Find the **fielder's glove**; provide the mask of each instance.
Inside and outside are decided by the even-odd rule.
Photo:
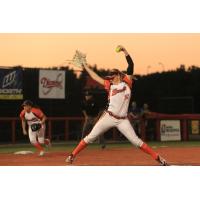
[[[31,125],[31,130],[34,132],[40,130],[42,125],[39,123],[35,123]]]

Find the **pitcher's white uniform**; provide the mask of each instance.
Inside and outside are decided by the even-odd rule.
[[[107,131],[111,128],[115,127],[133,144],[138,147],[142,146],[143,142],[142,140],[138,138],[127,117],[128,109],[131,96],[131,92],[132,80],[129,79],[127,75],[125,75],[123,79],[120,83],[116,85],[112,84],[109,80],[105,80],[104,85],[109,95],[108,97],[109,101],[108,109],[105,112],[101,117],[92,130],[89,135],[84,138],[85,143],[91,143],[95,141],[97,137]]]
[[[40,130],[34,132],[31,128],[31,125],[35,123],[40,123],[44,115],[42,111],[38,108],[32,108],[30,113],[29,111],[29,113],[24,110],[20,113],[20,117],[23,121],[24,118],[27,122],[28,126],[28,131],[30,142],[33,144],[37,143],[37,139],[40,144],[44,144],[45,128],[45,124],[42,124],[42,126]]]

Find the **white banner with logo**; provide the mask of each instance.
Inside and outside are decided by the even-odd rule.
[[[60,99],[64,99],[65,97],[65,71],[59,70],[40,70],[39,75],[39,98],[45,98]]]
[[[160,123],[160,127],[161,141],[180,141],[181,139],[181,133],[180,120],[161,120]]]

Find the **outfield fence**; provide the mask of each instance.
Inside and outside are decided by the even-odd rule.
[[[76,140],[80,140],[81,136],[81,130],[83,125],[84,119],[83,117],[48,117],[46,124],[46,136],[54,141],[63,141]],[[15,144],[16,142],[23,141],[27,141],[27,136],[23,136],[20,119],[16,117],[6,117],[2,118],[1,116],[0,120],[0,142],[3,143],[10,143]],[[114,139],[115,140],[117,140],[118,136],[118,135],[115,129],[110,130],[110,137]],[[6,137],[1,137],[4,135]],[[1,139],[2,138],[7,138],[5,139]]]
[[[178,135],[179,130],[180,132],[180,140],[183,141],[187,141],[191,139],[200,139],[200,114],[169,114],[153,113],[153,112],[148,115],[147,116],[140,119],[140,123],[141,137],[145,141],[147,136],[146,131],[146,122],[150,120],[154,120],[155,124],[155,137],[156,141],[162,141],[162,136],[165,134],[169,136],[170,138],[170,134],[173,135],[175,131]],[[174,122],[178,122],[180,126],[179,128],[176,123],[176,126]],[[165,123],[167,122],[167,126]],[[164,123],[161,122],[166,122]]]
[[[161,141],[170,140],[176,140],[185,141],[189,140],[194,139],[200,140],[200,114],[179,114],[175,115],[155,113],[151,113],[143,117],[133,119],[138,121],[138,130],[135,131],[140,133],[139,135],[144,141],[149,140],[149,131],[148,124],[152,121],[152,127],[153,137],[151,140]],[[81,137],[81,129],[84,121],[84,117],[48,117],[46,125],[46,136],[54,141],[60,141],[79,140]],[[14,144],[23,138],[23,137],[20,119],[15,117],[0,117],[0,136],[4,135],[8,135],[6,142]],[[123,140],[124,138],[120,136],[116,129],[112,129],[110,132],[110,140]],[[2,125],[7,124],[6,128]],[[0,139],[0,142],[3,142],[3,140]],[[180,134],[180,138],[178,137]]]

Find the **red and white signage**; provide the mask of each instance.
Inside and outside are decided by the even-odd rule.
[[[60,99],[64,99],[65,97],[65,71],[59,70],[40,70],[39,75],[39,98],[45,98]]]

